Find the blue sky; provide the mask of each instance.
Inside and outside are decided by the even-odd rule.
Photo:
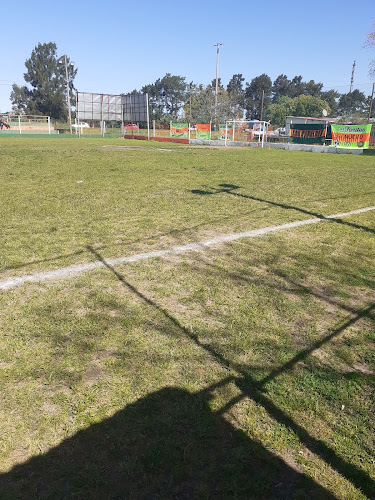
[[[274,80],[282,72],[290,78],[301,74],[304,80],[322,81],[326,88],[334,88],[343,93],[349,91],[352,65],[356,59],[354,86],[369,95],[372,87],[368,71],[370,59],[375,58],[375,51],[362,48],[375,18],[375,0],[349,1],[312,1],[298,0],[257,2],[224,0],[191,2],[163,0],[163,2],[139,1],[72,1],[56,2],[40,0],[36,2],[21,0],[14,2],[0,0],[0,17],[2,37],[0,56],[0,112],[12,109],[9,99],[12,83],[23,84],[24,63],[38,43],[55,42],[61,55],[65,53],[75,62],[78,69],[75,85],[79,91],[113,93],[127,92],[153,82],[167,72],[186,77],[186,81],[207,84],[216,76],[216,52],[215,43],[220,42],[219,75],[225,85],[234,73],[242,73],[247,81],[265,72]]]

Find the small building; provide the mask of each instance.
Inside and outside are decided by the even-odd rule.
[[[286,119],[286,127],[285,134],[289,136],[290,128],[290,124],[330,124],[334,123],[333,124],[337,122],[338,118],[325,118],[305,117],[287,116]]]

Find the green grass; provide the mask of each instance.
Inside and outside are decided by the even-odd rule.
[[[66,280],[27,285],[0,293],[0,381],[2,386],[0,412],[0,498],[374,498],[374,350],[375,331],[374,212],[366,213],[236,242],[197,252],[101,269]],[[0,143],[1,207],[0,279],[78,263],[158,249],[223,234],[353,210],[374,204],[374,163],[372,157],[265,150],[228,150],[115,140],[2,139]],[[139,146],[128,150],[102,149],[102,145]]]

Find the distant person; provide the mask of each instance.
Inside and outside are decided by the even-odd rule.
[[[10,126],[9,126],[7,121],[3,122],[4,121],[0,120],[0,130],[2,130],[4,126],[6,129],[10,129]]]

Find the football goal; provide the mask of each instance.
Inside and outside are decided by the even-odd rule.
[[[9,135],[20,134],[47,134],[56,133],[52,126],[51,128],[50,116],[30,115],[2,114],[4,115],[0,115],[0,133]]]
[[[220,127],[220,139],[225,140],[225,146],[229,142],[257,142],[262,148],[269,135],[270,127],[270,123],[266,121],[254,120],[227,120],[225,126],[225,131],[222,125]]]

